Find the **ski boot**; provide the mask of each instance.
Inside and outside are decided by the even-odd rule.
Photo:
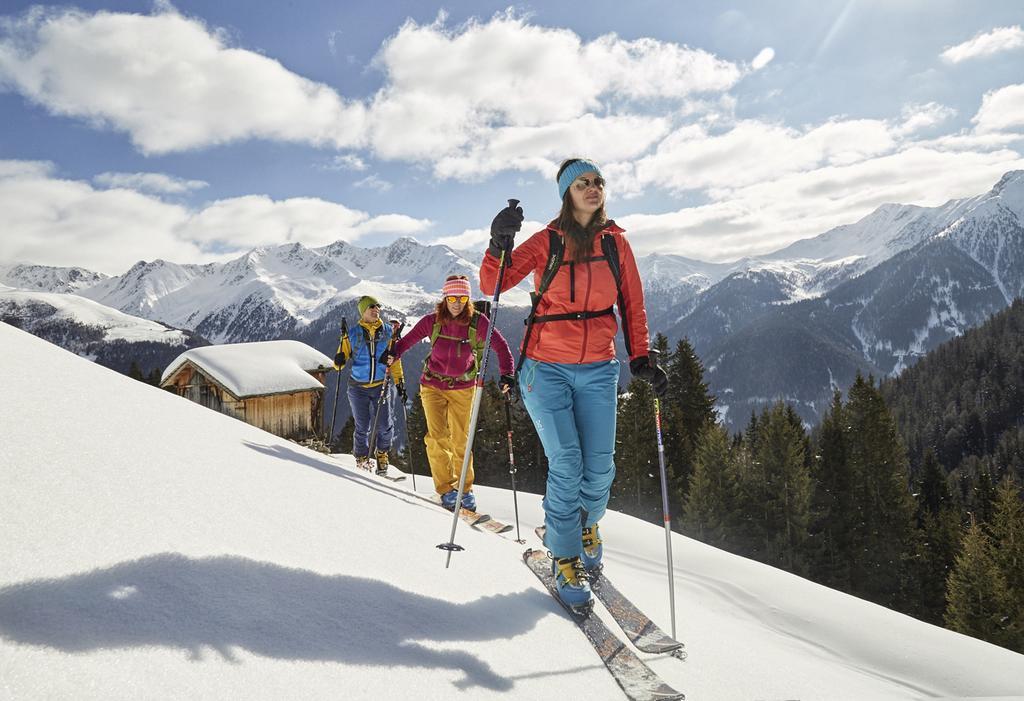
[[[552,572],[554,576],[558,597],[576,615],[584,616],[589,614],[593,607],[592,595],[589,583],[589,577],[579,557],[575,557],[557,559],[552,556]]]
[[[369,471],[371,470],[371,464],[368,456],[355,456],[356,467],[362,470]]]
[[[457,490],[451,490],[441,495],[441,505],[446,509],[450,511],[454,511],[458,494]]]
[[[461,503],[462,508],[476,513],[477,507],[475,496],[472,491],[466,491],[463,495]]]
[[[376,451],[375,455],[376,461],[376,465],[375,474],[379,476],[386,476],[388,471],[389,463],[389,458],[388,451]]]
[[[581,560],[583,565],[587,572],[593,575],[599,573],[602,568],[603,549],[602,542],[599,531],[599,527],[596,523],[592,526],[582,528],[582,548]]]

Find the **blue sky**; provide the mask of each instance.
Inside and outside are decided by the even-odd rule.
[[[36,5],[6,0],[0,20],[0,208],[3,215],[0,261],[82,266],[116,275],[141,258],[194,262],[225,259],[256,246],[298,241],[312,247],[342,238],[364,246],[383,245],[403,234],[469,249],[482,247],[488,222],[509,196],[522,199],[529,226],[540,227],[558,209],[553,174],[562,157],[585,154],[601,163],[609,180],[609,209],[641,254],[657,251],[719,261],[765,252],[862,217],[884,201],[929,205],[984,192],[1007,170],[1024,168],[1024,9],[1019,2],[873,1],[553,3],[293,2],[85,2],[74,5]]]

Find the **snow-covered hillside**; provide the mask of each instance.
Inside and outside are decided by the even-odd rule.
[[[96,330],[102,341],[122,340],[132,342],[148,341],[178,346],[186,343],[188,335],[181,331],[147,319],[129,315],[80,296],[68,294],[37,292],[8,288],[0,285],[0,316],[17,319],[24,324],[69,322],[82,325]]]
[[[436,544],[448,539],[449,515],[407,494],[407,488],[355,471],[351,459],[323,456],[83,360],[10,326],[0,324],[3,400],[0,405],[0,699],[329,698],[360,699],[616,699],[623,697],[586,641],[520,562],[521,544],[460,525],[457,541],[466,547],[446,571]],[[676,535],[674,539],[679,630],[690,654],[686,663],[667,656],[648,660],[653,669],[692,700],[813,699],[881,700],[1024,695],[1024,657],[923,623]],[[609,572],[621,588],[667,629],[663,530],[612,512],[602,522]],[[478,488],[481,507],[511,522],[512,500],[505,490]],[[524,537],[540,520],[539,496],[520,495]],[[54,427],[53,397],[79,408],[75,421]],[[418,487],[431,489],[421,474]]]

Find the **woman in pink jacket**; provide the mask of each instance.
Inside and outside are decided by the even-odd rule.
[[[447,278],[443,287],[444,298],[438,303],[435,312],[425,316],[380,359],[389,364],[418,342],[429,337],[432,346],[420,379],[420,391],[427,427],[425,443],[436,492],[440,495],[442,505],[451,510],[455,510],[461,469],[464,459],[475,384],[483,347],[488,331],[489,319],[476,310],[470,299],[470,285],[467,276],[453,275]],[[496,327],[491,338],[491,346],[496,352],[500,370],[502,391],[507,392],[512,387],[514,370],[513,357],[506,341]],[[472,489],[474,474],[471,456],[468,467],[461,507],[476,511],[476,501]]]

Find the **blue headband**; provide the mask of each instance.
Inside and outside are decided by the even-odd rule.
[[[584,173],[589,172],[594,172],[601,177],[601,172],[597,165],[588,160],[580,159],[567,166],[558,179],[559,195],[560,199],[563,198],[566,192],[574,180]]]

